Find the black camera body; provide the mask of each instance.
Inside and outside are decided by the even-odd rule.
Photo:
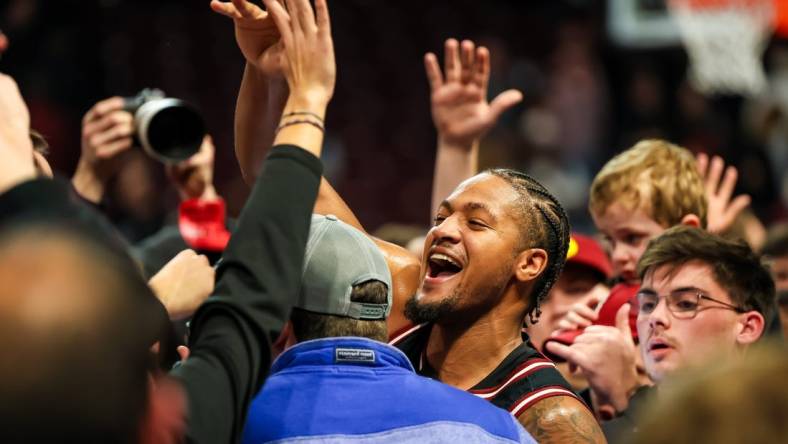
[[[159,89],[145,89],[133,97],[125,98],[124,109],[134,114],[134,123],[136,136],[140,145],[148,155],[164,163],[176,163],[186,160],[198,152],[206,132],[206,127],[202,117],[195,107],[180,99],[169,98]]]

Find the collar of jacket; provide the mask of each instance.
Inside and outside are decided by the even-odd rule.
[[[274,362],[271,368],[272,373],[297,366],[351,365],[369,367],[400,367],[409,371],[414,372],[412,365],[406,356],[399,349],[384,343],[361,337],[342,337],[338,338],[326,338],[301,342],[284,351]]]

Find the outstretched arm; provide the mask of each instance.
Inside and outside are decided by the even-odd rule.
[[[454,39],[448,39],[445,44],[444,72],[442,73],[435,54],[429,52],[425,57],[425,67],[431,91],[431,104],[433,121],[438,133],[437,151],[432,194],[432,214],[436,213],[439,205],[462,181],[476,174],[478,167],[477,159],[480,139],[495,124],[502,113],[522,100],[522,94],[515,90],[508,90],[500,94],[491,102],[486,101],[490,71],[489,51],[484,46],[476,48],[473,42],[464,39],[461,45]]]
[[[248,405],[263,383],[271,360],[269,330],[282,328],[300,286],[305,247],[321,174],[319,158],[323,135],[322,129],[284,117],[270,153],[261,172],[217,271],[216,292],[198,311],[192,322],[191,351],[189,358],[174,371],[187,389],[189,404],[189,423],[188,438],[190,442],[218,443],[237,442],[240,437]],[[294,0],[288,13],[280,4],[266,0],[266,5],[274,18],[290,60],[285,75],[290,91],[286,109],[307,113],[320,122],[333,92],[335,71],[326,0],[315,0],[316,19],[308,0]]]
[[[271,15],[249,1],[239,0],[224,2],[213,0],[210,5],[214,11],[233,19],[237,44],[246,60],[246,64],[236,105],[235,122],[235,151],[244,179],[250,186],[255,183],[255,179],[273,143],[276,128],[281,118],[288,97],[289,89],[283,73],[285,66],[286,56],[280,34]]]

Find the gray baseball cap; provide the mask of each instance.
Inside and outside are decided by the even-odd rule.
[[[392,289],[390,272],[383,254],[373,241],[362,232],[330,215],[323,216],[314,214],[312,219],[309,237],[307,242],[301,288],[295,307],[312,312],[368,320],[383,320],[389,315],[392,303]],[[386,304],[376,304],[351,302],[352,287],[373,280],[380,281],[386,285],[388,293]]]

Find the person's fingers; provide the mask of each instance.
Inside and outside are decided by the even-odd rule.
[[[244,18],[255,18],[255,6],[251,3],[245,0],[232,0],[232,4],[240,15]]]
[[[89,143],[95,147],[99,147],[103,144],[114,141],[118,139],[131,136],[134,132],[134,128],[131,122],[121,122],[113,124],[110,128],[103,131],[95,133],[89,137]]]
[[[706,178],[706,186],[707,192],[713,195],[717,194],[721,176],[724,168],[724,162],[722,158],[718,156],[714,156],[711,161],[709,170],[708,174]]]
[[[557,325],[558,329],[551,335],[554,336],[559,335],[561,331],[570,330],[575,330],[579,327],[574,323],[565,318],[559,321]]]
[[[628,303],[624,303],[619,309],[616,314],[616,327],[626,339],[628,343],[634,346],[634,341],[632,337],[632,333],[629,320],[629,316],[631,308],[631,305]]]
[[[126,101],[121,97],[116,96],[101,101],[95,104],[85,115],[83,119],[83,124],[100,118],[111,112],[123,109]]]
[[[572,365],[583,367],[584,360],[582,354],[577,352],[577,350],[572,347],[562,344],[556,341],[549,341],[545,344],[545,348],[551,353],[562,358]]]
[[[189,357],[190,353],[190,349],[187,347],[182,345],[177,347],[177,349],[176,349],[181,361],[185,361]]]
[[[96,155],[98,157],[104,159],[112,158],[119,153],[127,150],[133,146],[133,140],[130,136],[113,142],[107,143],[97,150]]]
[[[295,24],[305,33],[312,33],[317,30],[315,20],[314,12],[310,3],[309,0],[288,0],[288,7],[291,13],[291,17],[295,16],[297,18]],[[295,11],[291,8],[291,4],[295,7]]]
[[[83,136],[90,137],[106,131],[113,127],[126,124],[131,125],[133,122],[134,118],[132,114],[126,111],[116,111],[102,117],[100,119],[91,121],[83,126]]]
[[[319,31],[329,35],[331,34],[330,17],[328,6],[326,0],[315,0],[315,10],[316,20],[317,26]]]
[[[751,196],[744,194],[739,196],[738,196],[732,201],[728,207],[727,211],[731,218],[731,219],[735,219],[745,208],[749,206],[751,202]]]
[[[263,0],[264,3],[268,12],[271,16],[281,36],[286,49],[292,46],[293,40],[293,36],[290,21],[291,19],[283,4],[276,0]]]
[[[460,72],[461,68],[460,65],[458,43],[454,38],[447,40],[445,44],[444,65],[444,75],[445,73],[447,83],[456,82],[460,80],[461,73]]]
[[[469,40],[462,40],[460,48],[461,83],[466,84],[470,82],[473,78],[475,54],[475,46],[473,42]]]
[[[430,88],[433,92],[443,84],[442,72],[441,74],[440,68],[437,57],[434,53],[427,53],[424,58],[425,68],[426,73]]]
[[[617,329],[614,327],[603,325],[590,325],[583,330],[583,334],[580,336],[589,336],[598,337],[608,335],[611,331]]]
[[[582,303],[577,303],[579,304],[574,304],[571,308],[570,313],[574,313],[590,321],[597,321],[598,315],[594,309],[587,305]]]
[[[522,93],[517,90],[512,89],[505,91],[494,98],[490,105],[490,118],[494,123],[499,118],[501,114],[522,101],[523,97]]]
[[[490,69],[489,49],[483,47],[478,47],[476,51],[473,77],[473,81],[483,92],[486,96],[489,79]]]
[[[234,19],[238,19],[243,17],[231,3],[223,2],[216,0],[212,0],[210,4],[211,9],[215,12],[225,16]]]
[[[699,175],[703,178],[705,178],[707,172],[708,164],[709,159],[707,154],[701,152],[696,155],[696,161]]]
[[[738,173],[736,168],[730,165],[725,171],[720,188],[719,186],[718,196],[722,201],[727,202],[729,201],[733,193],[738,177]]]
[[[576,312],[570,311],[567,315],[565,319],[578,327],[583,328],[591,325],[592,321],[585,317],[580,315]]]

